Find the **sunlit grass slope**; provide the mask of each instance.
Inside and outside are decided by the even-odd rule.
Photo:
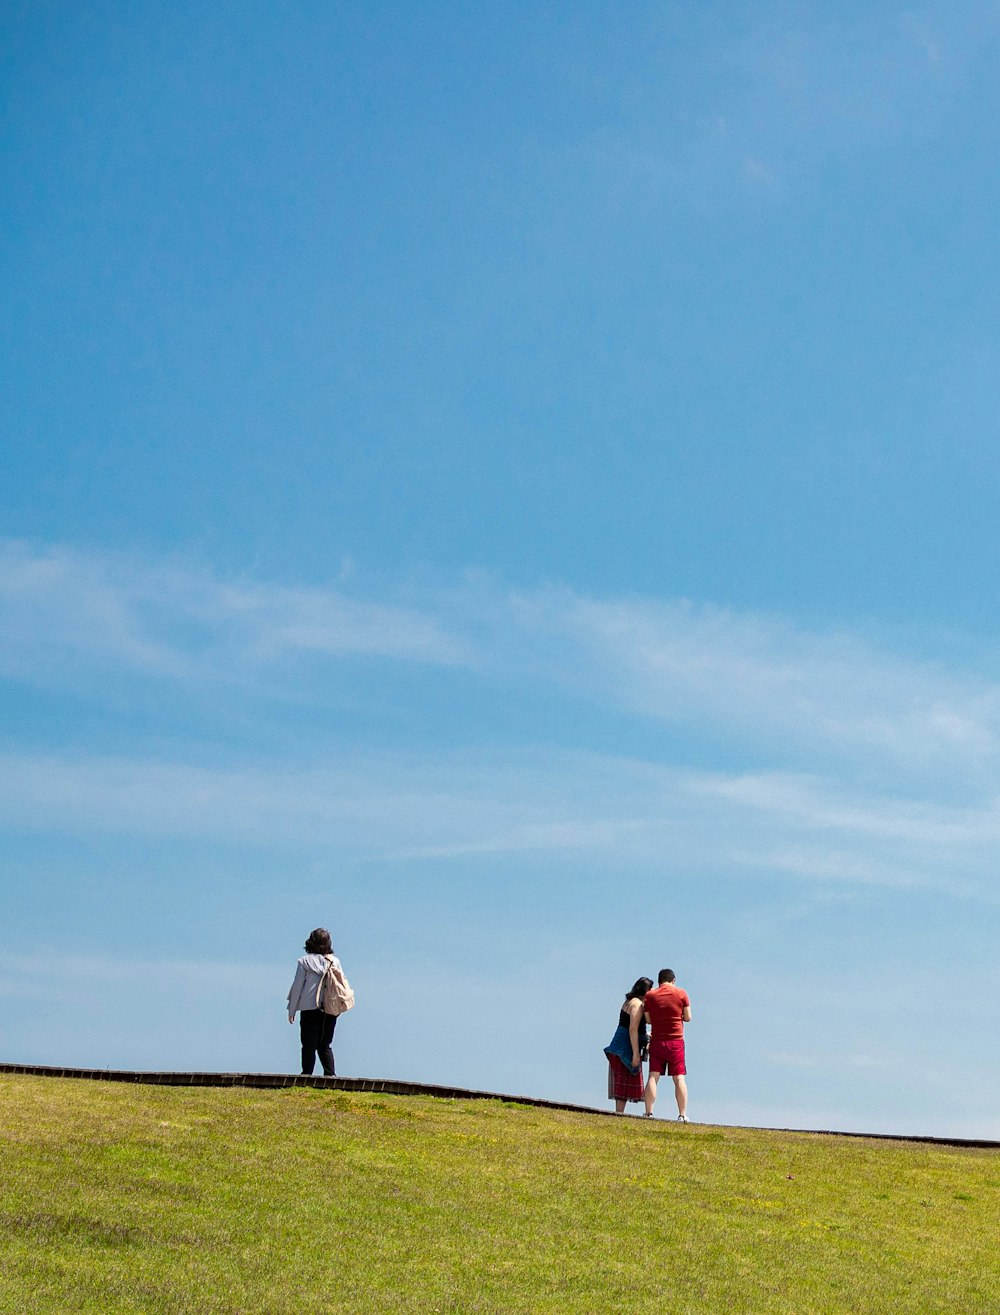
[[[0,1133],[4,1139],[0,1201],[0,1308],[5,1312],[126,1312],[273,1315],[337,1312],[654,1312],[880,1312],[1000,1312],[1000,1157],[995,1153],[591,1117],[504,1104],[318,1092],[156,1088],[18,1077],[0,1080]]]

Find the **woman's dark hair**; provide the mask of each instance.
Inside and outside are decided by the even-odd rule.
[[[327,954],[332,952],[332,946],[330,932],[323,928],[316,928],[310,934],[305,943],[304,947],[307,953]]]
[[[642,1001],[646,994],[653,986],[652,978],[644,977],[637,979],[632,988],[626,996],[626,1000],[637,999]]]

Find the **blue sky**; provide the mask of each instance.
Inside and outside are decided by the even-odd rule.
[[[0,839],[5,911],[0,948],[6,1058],[45,1063],[286,1070],[296,1061],[282,1000],[304,934],[328,924],[360,1000],[337,1036],[340,1069],[602,1103],[604,1045],[631,979],[670,964],[691,993],[691,1115],[707,1120],[997,1136],[1000,675],[996,598],[1000,307],[997,249],[1000,6],[819,4],[327,4],[11,5],[4,64],[3,479],[0,488]]]

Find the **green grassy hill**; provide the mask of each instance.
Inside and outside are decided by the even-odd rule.
[[[160,1088],[11,1076],[0,1080],[0,1311],[9,1312],[301,1315],[310,1312],[574,1312],[719,1312],[982,1313],[1000,1311],[1000,1154],[993,1152],[594,1117],[506,1104],[320,1092]]]

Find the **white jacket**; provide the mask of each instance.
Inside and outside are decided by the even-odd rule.
[[[299,1011],[320,1008],[317,999],[320,985],[330,959],[326,954],[308,953],[298,959],[294,979],[288,994],[287,1012],[290,1017]],[[340,963],[336,956],[332,956],[334,965],[339,968]]]

